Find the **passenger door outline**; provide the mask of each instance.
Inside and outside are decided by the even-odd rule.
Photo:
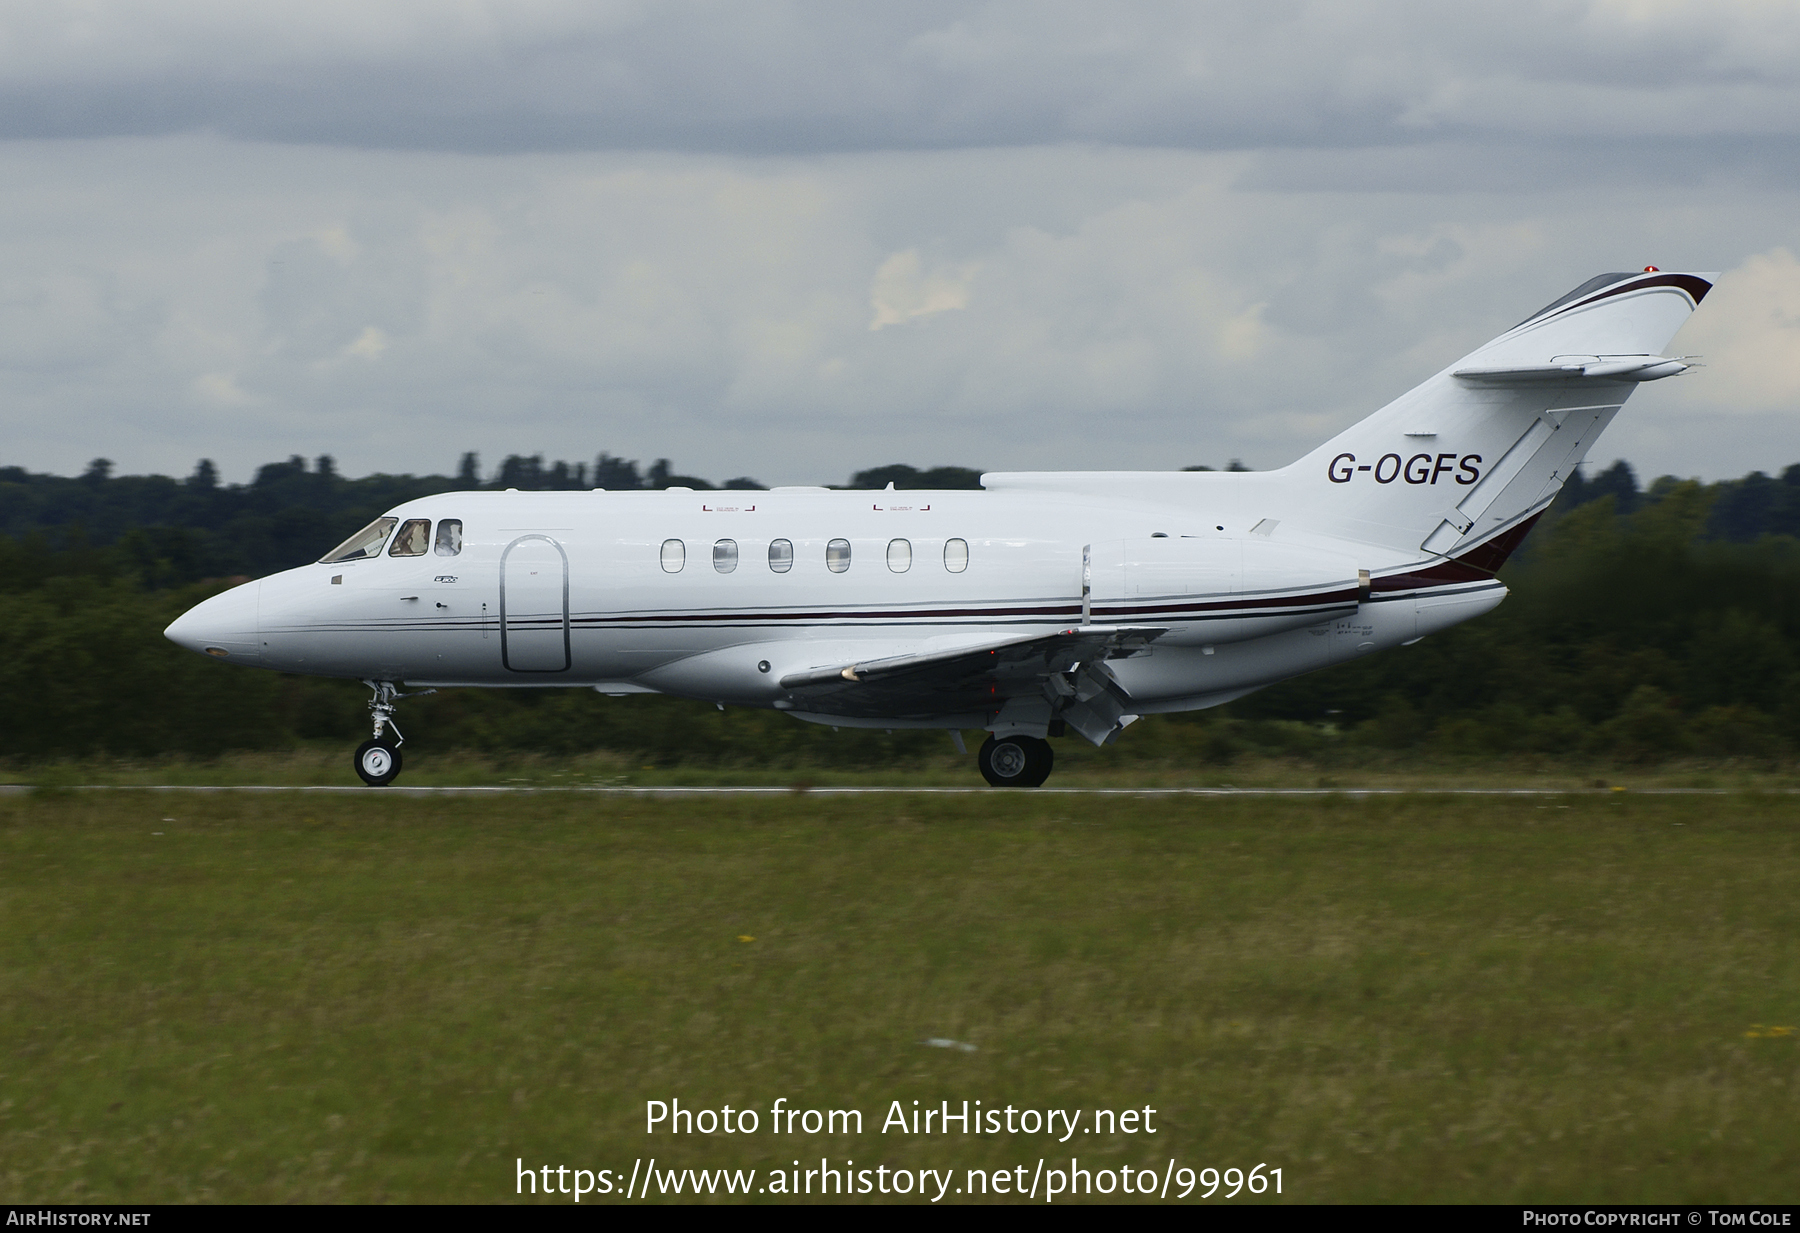
[[[502,664],[507,670],[520,673],[550,673],[567,671],[572,665],[569,610],[569,565],[566,551],[558,541],[546,534],[534,533],[520,536],[509,543],[502,553],[499,574],[499,618]],[[561,563],[561,632],[562,664],[557,667],[517,667],[512,662],[508,607],[507,560],[520,545],[533,541],[543,541],[556,550]]]

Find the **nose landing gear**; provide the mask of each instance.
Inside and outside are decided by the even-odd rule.
[[[399,775],[403,762],[400,750],[404,738],[394,721],[395,704],[400,698],[426,696],[437,690],[424,690],[409,694],[398,692],[395,682],[364,680],[374,695],[368,704],[373,720],[373,737],[358,747],[353,756],[353,765],[359,777],[369,786],[378,787],[392,783]],[[383,734],[386,729],[391,729],[391,737]]]
[[[982,775],[990,785],[997,787],[1038,787],[1046,781],[1054,765],[1054,752],[1048,741],[1030,736],[1010,735],[1003,737],[989,735],[978,751],[978,765]]]

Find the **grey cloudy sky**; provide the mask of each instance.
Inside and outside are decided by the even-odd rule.
[[[204,454],[235,479],[276,456],[333,452],[346,471],[450,469],[462,451],[663,457],[700,476],[825,483],[886,461],[1007,468],[1281,464],[1592,274],[1652,264],[1725,273],[1677,346],[1709,366],[1642,391],[1599,449],[1648,471],[1723,476],[1800,461],[1800,12],[1791,0],[1153,4],[557,3],[0,3],[0,462],[68,472],[103,453],[125,470],[184,473]]]

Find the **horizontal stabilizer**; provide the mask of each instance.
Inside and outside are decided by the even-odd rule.
[[[1452,375],[1457,378],[1488,384],[1508,384],[1585,378],[1637,382],[1656,380],[1686,372],[1690,366],[1683,360],[1661,356],[1560,356],[1545,364],[1506,366],[1478,366],[1455,369]]]

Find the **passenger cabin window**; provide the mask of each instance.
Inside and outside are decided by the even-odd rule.
[[[375,520],[350,537],[321,559],[321,563],[333,564],[366,559],[378,555],[383,544],[398,520],[392,517],[382,517]]]
[[[768,551],[769,568],[772,572],[783,573],[789,572],[793,565],[794,555],[792,542],[786,539],[777,539],[771,542]]]
[[[849,541],[840,538],[830,540],[826,549],[826,563],[829,571],[842,574],[849,569],[851,560],[851,547]]]
[[[395,536],[388,553],[391,557],[410,557],[425,555],[429,542],[430,521],[425,519],[409,519],[403,523]]]
[[[730,539],[720,539],[713,545],[713,566],[718,573],[727,574],[736,570],[738,563],[738,547],[735,541]]]
[[[909,541],[902,539],[893,539],[887,546],[886,559],[888,567],[892,572],[903,573],[909,571],[912,561],[912,549]]]
[[[946,570],[953,573],[965,572],[969,562],[969,550],[965,539],[949,539],[945,545],[943,557]]]
[[[685,562],[685,547],[683,541],[676,539],[667,539],[661,544],[660,559],[662,571],[672,574],[681,572]]]
[[[463,525],[460,519],[444,519],[439,521],[435,541],[434,553],[439,556],[454,556],[460,553],[463,541]]]

